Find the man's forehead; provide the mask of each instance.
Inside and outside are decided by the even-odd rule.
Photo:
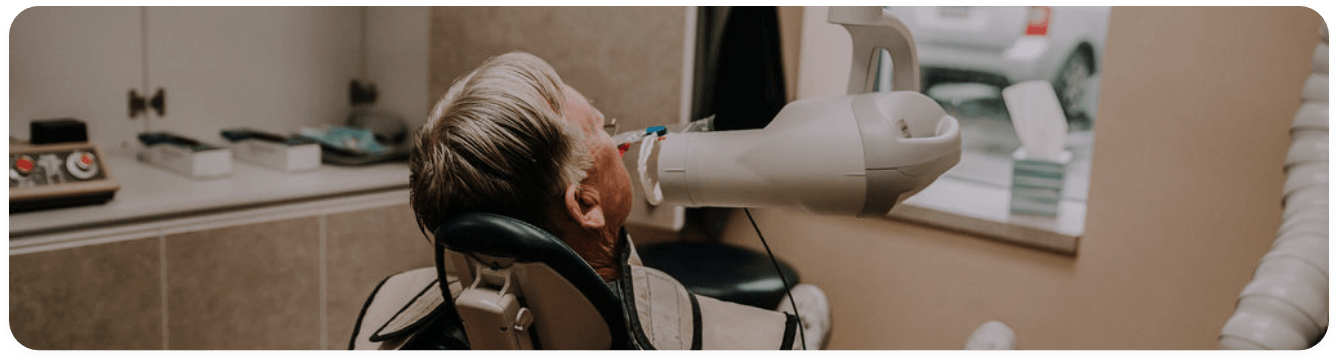
[[[585,124],[602,123],[604,119],[603,113],[593,106],[593,101],[587,98],[578,91],[564,83],[563,88],[564,95],[567,99],[566,106],[567,117],[576,116],[582,120],[571,120],[579,122],[585,130],[594,126]],[[597,117],[593,120],[583,120],[589,117],[581,117],[581,113],[589,112]]]

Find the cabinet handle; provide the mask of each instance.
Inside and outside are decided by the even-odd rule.
[[[163,88],[159,88],[149,102],[150,107],[155,110],[157,114],[161,117],[165,114],[165,92]]]
[[[128,91],[128,107],[129,117],[132,119],[136,118],[138,114],[144,111],[146,107],[145,99],[139,96],[137,92],[133,89]]]
[[[146,108],[151,107],[161,118],[165,113],[165,89],[159,88],[151,98],[146,101],[144,97],[139,95],[136,90],[131,89],[128,93],[128,105],[130,118],[136,118],[141,112],[146,112]]]

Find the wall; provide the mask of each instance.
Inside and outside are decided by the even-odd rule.
[[[367,16],[365,35],[367,43],[366,58],[367,76],[377,84],[379,93],[377,106],[403,116],[410,130],[415,130],[423,124],[431,105],[428,94],[428,87],[430,11],[429,7],[364,7]]]
[[[580,92],[608,117],[617,118],[622,130],[678,123],[683,117],[682,102],[685,10],[680,7],[439,7],[432,10],[430,57],[431,61],[430,103],[435,104],[454,80],[472,70],[489,57],[516,50],[529,52],[549,62],[565,82]]]
[[[786,89],[786,101],[794,101],[797,95],[799,67],[800,50],[804,17],[804,7],[796,6],[777,6],[778,23],[781,40],[782,59]]]
[[[991,318],[1013,326],[1021,349],[1216,349],[1218,332],[1234,309],[1235,299],[1272,241],[1280,223],[1284,157],[1289,143],[1288,129],[1318,36],[1320,16],[1306,8],[1156,8],[1116,7],[1112,13],[1095,143],[1086,228],[1076,257],[1066,257],[981,238],[884,219],[822,217],[781,210],[755,210],[757,221],[774,252],[797,267],[805,281],[822,286],[830,296],[835,326],[830,349],[960,349],[975,328]],[[829,43],[815,45],[808,35],[823,31],[824,8],[809,8],[805,15],[805,39],[799,97],[816,97],[827,85],[812,70],[848,70],[849,52]],[[757,238],[742,213],[735,212],[725,222],[725,240],[757,248]],[[819,48],[842,57],[821,58],[808,53]]]
[[[827,23],[827,7],[805,6],[802,16],[801,39],[798,67],[798,79],[796,83],[796,99],[805,99],[841,95],[845,94],[849,77],[851,47],[853,47],[849,34],[843,27]]]
[[[141,15],[139,8],[79,7],[32,7],[15,16],[9,28],[9,135],[26,141],[29,137],[29,122],[35,119],[74,117],[88,122],[88,133],[92,141],[104,149],[128,146],[135,134],[145,129],[144,117],[130,118],[127,111],[127,90],[140,88],[142,82]]]
[[[105,151],[130,151],[139,146],[134,135],[147,130],[176,132],[208,142],[223,142],[217,133],[224,128],[249,127],[276,133],[296,132],[300,127],[342,123],[349,109],[348,81],[363,74],[376,82],[381,93],[378,105],[404,116],[411,127],[421,124],[427,109],[427,8],[423,7],[108,7],[33,7],[17,15],[10,29],[10,134],[27,140],[29,120],[72,116],[88,123],[90,139]],[[165,90],[166,113],[128,116],[127,92],[133,90],[146,97],[161,88]],[[361,43],[365,34],[368,41],[365,52]]]
[[[161,116],[151,112],[148,121],[150,130],[175,132],[207,142],[224,142],[218,132],[224,128],[247,127],[283,134],[297,131],[299,127],[341,122],[349,109],[347,84],[359,71],[360,8],[351,7],[147,7],[147,93],[163,88],[166,94],[166,112]]]

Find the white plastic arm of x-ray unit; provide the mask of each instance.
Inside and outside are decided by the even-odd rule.
[[[696,207],[795,207],[817,214],[871,217],[885,214],[896,204],[923,189],[960,160],[961,151],[959,123],[934,101],[918,92],[919,77],[913,38],[902,23],[879,7],[832,7],[828,20],[846,27],[855,43],[849,95],[791,102],[764,129],[671,134],[651,147],[659,147],[652,176],[659,184],[664,203]],[[894,61],[894,92],[872,93],[872,70],[880,49],[887,49]]]

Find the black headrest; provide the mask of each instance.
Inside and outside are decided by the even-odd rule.
[[[562,241],[540,228],[515,218],[489,213],[476,212],[462,214],[450,219],[434,230],[439,275],[444,275],[443,258],[443,248],[466,254],[477,254],[498,257],[513,258],[517,262],[537,262],[547,265],[578,289],[594,305],[608,325],[615,349],[625,347],[628,341],[620,300],[598,274],[577,254]],[[449,302],[449,289],[443,285],[442,290]],[[440,276],[439,281],[446,281],[445,276]]]

